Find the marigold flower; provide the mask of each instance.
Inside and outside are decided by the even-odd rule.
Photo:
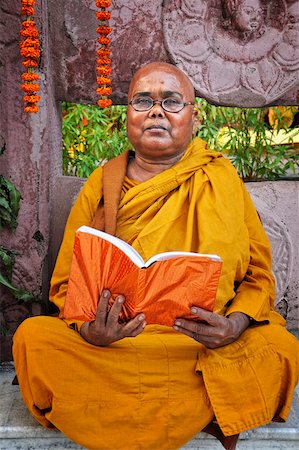
[[[25,95],[23,98],[24,102],[29,103],[35,103],[39,101],[40,100],[40,96],[38,95],[34,95],[34,94],[32,95]]]
[[[31,16],[34,15],[35,11],[33,7],[29,6],[23,6],[21,10],[21,15]]]
[[[28,113],[37,113],[39,109],[37,105],[35,104],[30,104],[24,107],[24,111]]]
[[[98,66],[100,67],[96,67],[96,70],[100,73],[98,74],[104,75],[108,75],[112,73],[112,68],[109,66]]]
[[[96,18],[101,21],[101,25],[97,29],[97,33],[101,35],[97,41],[102,47],[97,50],[98,57],[97,62],[98,65],[96,69],[100,76],[97,77],[97,81],[99,85],[103,85],[96,89],[96,90],[99,95],[106,97],[112,93],[111,80],[109,76],[112,72],[111,64],[111,60],[109,56],[111,52],[108,47],[110,43],[110,40],[107,36],[112,32],[112,28],[108,26],[108,22],[111,17],[111,13],[104,10],[111,5],[111,0],[96,0],[95,2],[97,7],[102,8],[101,11],[96,12]],[[103,109],[112,105],[112,100],[107,98],[100,98],[97,103]]]
[[[29,93],[33,93],[37,92],[40,88],[38,84],[36,83],[25,83],[21,85],[21,87],[24,91]]]
[[[34,58],[38,59],[40,56],[40,50],[37,49],[33,47],[24,47],[22,48],[21,48],[20,52],[22,56],[27,57]]]
[[[23,6],[34,6],[35,2],[35,0],[22,0],[21,2]]]
[[[26,20],[22,22],[23,29],[24,28],[34,28],[36,26],[35,21],[31,19],[32,20]]]
[[[110,6],[111,6],[111,0],[96,0],[96,6],[100,8],[106,8]]]
[[[100,87],[96,89],[96,92],[100,95],[107,96],[111,95],[112,91],[112,87]]]
[[[99,76],[97,78],[97,83],[100,85],[110,85],[111,83],[111,79],[107,77]]]
[[[38,48],[39,46],[39,40],[35,38],[27,37],[27,38],[21,41],[20,43],[20,47],[31,47]]]
[[[102,25],[98,27],[96,31],[97,31],[98,34],[107,35],[111,33],[112,32],[112,28],[108,26],[104,25]]]
[[[23,61],[22,60],[22,65],[29,68],[37,67],[38,65],[37,61],[33,59],[27,59]]]
[[[41,77],[38,74],[30,72],[26,72],[21,75],[22,80],[27,81],[34,81],[39,79]]]
[[[32,68],[37,67],[37,61],[40,56],[38,34],[39,36],[38,30],[32,16],[34,16],[35,12],[34,8],[35,0],[21,0],[21,15],[27,16],[25,20],[22,21],[22,28],[20,32],[22,39],[20,43],[20,53],[24,58],[22,65],[28,68],[29,71],[21,75],[23,82],[21,85],[22,90],[26,93],[23,97],[24,102],[27,103],[24,108],[24,111],[30,113],[36,113],[39,109],[36,103],[40,100],[40,96],[35,93],[41,88],[36,82],[39,78],[39,75],[32,72]]]
[[[112,100],[110,99],[99,99],[97,103],[98,103],[98,104],[101,108],[105,108],[108,107],[112,105]]]
[[[32,27],[31,28],[27,28],[23,30],[20,30],[20,35],[23,37],[30,37],[34,38],[38,37],[39,33],[37,29],[38,28]]]
[[[102,37],[98,38],[98,43],[102,44],[103,45],[109,45],[110,41],[111,41],[108,37],[104,36],[100,36]]]
[[[99,57],[103,57],[107,56],[111,54],[111,51],[107,48],[101,48],[97,50],[97,53]]]
[[[97,59],[97,64],[100,65],[110,65],[111,63],[111,59],[107,57],[104,57]]]
[[[107,11],[98,11],[100,12],[96,12],[96,18],[101,21],[106,21],[110,19],[111,17],[111,13]]]

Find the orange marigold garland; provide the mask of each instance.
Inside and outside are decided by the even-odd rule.
[[[39,33],[33,18],[35,12],[34,8],[35,0],[21,0],[22,7],[21,10],[21,15],[25,17],[22,23],[22,28],[20,31],[21,38],[20,47],[20,53],[23,58],[22,64],[27,70],[21,77],[23,82],[21,86],[26,95],[24,95],[23,99],[25,103],[24,110],[25,112],[34,113],[38,112],[37,102],[40,100],[40,96],[36,94],[40,88],[37,82],[40,78],[38,74],[34,73],[34,68],[38,67],[38,62],[40,55],[40,45],[38,37]]]
[[[110,55],[111,53],[109,48],[110,40],[107,36],[112,32],[112,28],[108,26],[108,22],[112,14],[105,9],[111,6],[111,0],[96,0],[96,6],[101,9],[101,11],[96,12],[96,18],[100,21],[100,25],[97,28],[97,32],[100,36],[97,41],[102,46],[96,50],[98,56],[96,69],[99,76],[97,76],[97,83],[101,86],[97,88],[97,92],[101,97],[97,103],[102,108],[108,107],[112,105],[112,99],[107,98],[112,92],[110,76],[112,72]]]

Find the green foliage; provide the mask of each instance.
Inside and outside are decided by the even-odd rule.
[[[3,336],[7,336],[9,334],[9,330],[3,326],[1,324],[0,326],[0,335]]]
[[[15,259],[16,253],[1,246],[0,249],[0,265],[1,269],[0,276],[0,283],[8,289],[13,295],[13,296],[19,300],[26,302],[34,300],[33,294],[23,289],[15,287],[12,283],[12,271]]]
[[[299,156],[295,151],[292,140],[299,137],[299,129],[290,131],[285,116],[293,107],[286,108],[283,115],[279,108],[271,108],[271,113],[275,115],[275,129],[267,123],[269,108],[254,109],[217,107],[202,99],[197,101],[198,119],[198,125],[196,131],[196,135],[207,141],[210,147],[227,155],[235,166],[239,174],[245,181],[262,180],[274,180],[296,172],[299,166]]]
[[[1,175],[0,176],[0,229],[2,229],[5,225],[15,230],[17,223],[17,218],[19,210],[20,204],[20,200],[21,196],[19,191],[15,187],[12,183]]]
[[[17,218],[19,210],[21,197],[20,193],[11,182],[2,176],[0,176],[0,229],[7,227],[15,230],[17,226]],[[34,298],[33,294],[23,289],[15,287],[12,283],[12,274],[16,253],[0,245],[0,284],[7,288],[13,295],[16,299],[24,301],[32,301]]]
[[[299,166],[299,156],[294,150],[292,139],[299,136],[298,128],[289,133],[289,123],[286,119],[289,113],[295,113],[291,107],[282,113],[279,107],[270,109],[272,116],[272,128],[268,123],[269,108],[254,109],[219,107],[212,105],[202,99],[197,99],[196,106],[198,113],[195,134],[208,142],[209,147],[224,153],[229,157],[244,180],[260,180],[264,179],[273,180],[291,173],[295,173]],[[131,146],[127,138],[125,129],[126,119],[126,106],[115,106],[103,110],[94,105],[79,105],[63,103],[63,123],[62,127],[63,141],[63,168],[64,174],[88,177],[93,170],[104,161],[112,158]],[[282,144],[279,140],[283,138],[287,141]]]
[[[131,147],[126,135],[125,123],[126,121],[126,107],[120,106],[113,106],[104,110],[92,105],[81,105],[62,103],[63,117],[62,133],[63,139],[63,172],[67,175],[75,175],[81,177],[88,177],[93,170],[105,160],[108,160],[121,153],[126,149]]]

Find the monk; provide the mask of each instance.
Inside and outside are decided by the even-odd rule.
[[[36,317],[25,320],[15,334],[13,351],[17,375],[24,401],[35,418],[45,427],[58,429],[75,442],[89,449],[159,450],[180,448],[199,432],[217,426],[226,448],[234,448],[235,443],[227,445],[230,436],[275,420],[287,421],[298,376],[298,341],[285,328],[285,321],[274,309],[274,281],[271,269],[270,245],[257,213],[246,189],[229,160],[219,153],[209,150],[205,142],[192,136],[196,117],[193,84],[181,70],[163,62],[153,62],[139,69],[132,79],[128,94],[127,133],[135,152],[126,152],[94,171],[85,184],[70,213],[51,282],[50,299],[60,310],[59,317]],[[145,260],[158,252],[176,250],[218,254],[224,260],[214,311],[209,312],[197,307],[190,309],[201,321],[177,318],[171,328],[157,324],[148,325],[143,312],[124,324],[118,321],[126,293],[117,296],[108,313],[108,302],[113,293],[106,289],[100,293],[96,319],[90,322],[64,319],[63,311],[67,289],[75,231],[82,225],[89,225],[115,235],[131,244]]]

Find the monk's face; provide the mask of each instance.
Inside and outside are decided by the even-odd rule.
[[[127,121],[127,134],[137,154],[146,158],[151,159],[158,160],[170,158],[184,153],[192,137],[195,114],[193,105],[186,106],[178,113],[166,112],[162,107],[160,103],[155,103],[153,107],[147,111],[135,111],[131,105],[128,106]],[[166,98],[182,99],[185,102],[194,101],[194,90],[190,81],[181,71],[169,65],[161,65],[152,63],[139,70],[133,78],[129,91],[128,98],[129,102],[136,97],[145,96],[151,97],[154,100],[162,100]]]

